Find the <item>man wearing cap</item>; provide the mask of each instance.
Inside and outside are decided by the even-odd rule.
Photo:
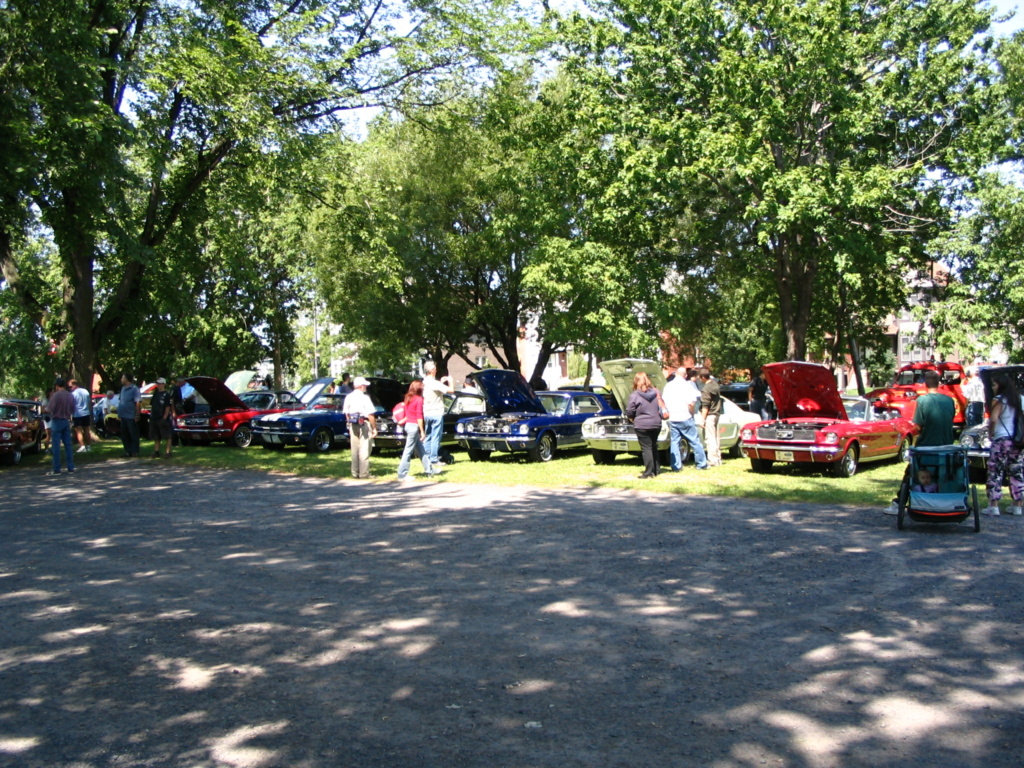
[[[48,406],[51,416],[51,433],[52,469],[47,475],[59,475],[61,471],[60,449],[63,443],[68,473],[74,473],[72,429],[71,425],[75,410],[75,401],[73,396],[67,389],[66,381],[62,378],[58,378],[54,385],[55,389],[49,400]]]
[[[161,443],[166,440],[166,458],[171,458],[172,440],[173,399],[170,392],[166,390],[166,379],[161,377],[156,380],[156,389],[153,393],[151,399],[150,438],[154,440],[154,449],[153,458],[159,458],[161,454]]]
[[[351,454],[351,473],[353,478],[362,479],[370,479],[369,466],[369,458],[372,448],[373,439],[376,435],[376,408],[366,391],[370,383],[366,378],[359,376],[352,383],[353,391],[344,398],[343,413],[346,418],[349,433]]]

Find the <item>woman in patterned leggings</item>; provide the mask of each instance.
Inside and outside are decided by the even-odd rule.
[[[999,507],[1004,482],[1008,482],[1012,500],[1009,512],[1014,515],[1021,515],[1024,496],[1024,470],[1021,463],[1021,449],[1014,446],[1014,434],[1021,403],[1020,395],[1011,377],[1004,373],[998,373],[991,379],[994,396],[990,405],[989,423],[991,446],[987,465],[988,475],[986,486],[989,503],[983,514],[995,516],[1000,514]]]

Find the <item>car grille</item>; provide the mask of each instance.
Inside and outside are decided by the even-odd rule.
[[[258,434],[285,435],[292,435],[297,433],[297,430],[292,430],[282,425],[274,424],[273,426],[260,424],[258,423],[253,430]]]
[[[204,427],[208,425],[208,419],[204,418],[187,418],[182,421],[184,426],[191,427]]]
[[[783,425],[767,425],[758,428],[757,433],[758,439],[765,440],[808,442],[814,442],[815,438],[815,429],[806,427],[794,427]]]

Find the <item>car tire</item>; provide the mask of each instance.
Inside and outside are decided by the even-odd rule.
[[[902,438],[898,448],[898,452],[897,457],[898,461],[904,463],[909,462],[910,456],[911,441],[909,436]]]
[[[330,451],[333,445],[333,437],[329,429],[325,427],[318,427],[312,434],[307,447],[310,452],[319,453],[325,453]]]
[[[616,454],[611,450],[593,449],[592,454],[595,464],[600,465],[609,465],[614,463]]]
[[[234,430],[230,444],[239,448],[246,448],[251,445],[253,438],[253,434],[252,430],[249,426],[242,424]]]
[[[859,450],[857,444],[853,443],[847,450],[840,459],[832,465],[832,472],[835,477],[844,478],[850,478],[856,473],[858,466]]]
[[[468,448],[468,453],[470,460],[475,462],[488,460],[491,452],[486,450],[473,448]]]
[[[553,458],[556,451],[556,445],[554,437],[551,432],[545,432],[539,438],[536,445],[528,450],[528,454],[531,461],[536,462],[548,462]]]
[[[756,473],[766,473],[770,472],[774,463],[773,460],[750,458],[752,472],[753,471]]]
[[[12,451],[6,455],[6,462],[12,465],[18,465],[21,461],[23,453],[22,445],[16,445]]]
[[[728,456],[731,458],[743,458],[743,455],[740,443],[738,440],[728,451]]]

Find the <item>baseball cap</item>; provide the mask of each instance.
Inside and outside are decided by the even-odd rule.
[[[165,378],[161,377],[159,377],[156,381],[157,384],[165,384],[167,383]]]
[[[369,386],[370,382],[365,378],[357,375],[353,382],[353,387]]]

